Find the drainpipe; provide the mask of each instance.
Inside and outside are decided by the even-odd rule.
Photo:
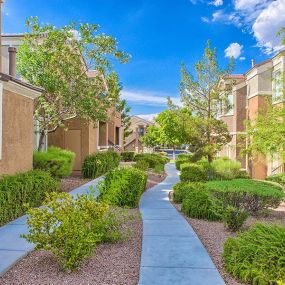
[[[9,56],[9,75],[11,75],[13,77],[17,76],[16,75],[16,55],[17,51],[16,47],[10,47],[8,48]]]

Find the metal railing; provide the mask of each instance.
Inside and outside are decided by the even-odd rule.
[[[275,168],[271,171],[271,175],[283,173],[285,172],[285,164],[284,163]]]

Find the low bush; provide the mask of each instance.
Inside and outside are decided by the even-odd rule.
[[[44,199],[46,194],[54,191],[58,191],[60,186],[58,181],[51,177],[49,173],[39,170],[33,170],[25,173],[13,175],[5,176],[0,179],[0,225],[2,225],[21,216],[26,213],[26,209],[27,204],[32,207],[36,207],[40,206]]]
[[[158,164],[154,167],[153,171],[154,173],[159,174],[163,173],[164,171],[164,165],[162,164]]]
[[[216,159],[212,162],[212,166],[215,171],[217,175],[217,178],[219,178],[227,180],[237,178],[240,174],[241,163],[240,162],[228,159],[218,158],[220,159]]]
[[[181,168],[181,172],[180,177],[181,181],[192,182],[202,182],[207,180],[207,175],[202,165],[200,165],[192,163],[185,163],[180,166]]]
[[[194,190],[201,190],[199,191],[205,190],[205,187],[203,183],[195,182],[180,182],[176,184],[175,184],[173,188],[173,201],[176,203],[182,203],[183,199],[188,195],[188,193]]]
[[[120,156],[118,153],[110,151],[106,151],[108,152],[101,152],[92,154],[87,156],[84,161],[82,169],[82,173],[84,178],[96,178],[100,176],[105,174],[106,172],[115,168],[118,167],[120,160]]]
[[[278,174],[272,175],[266,178],[266,180],[278,183],[282,185],[283,186],[285,186],[285,173],[282,173]]]
[[[155,153],[143,153],[141,154],[137,154],[135,157],[135,161],[144,160],[148,162],[150,168],[154,169],[156,165],[164,165],[169,162],[169,158],[165,156],[160,155]]]
[[[239,233],[237,238],[230,237],[225,241],[223,256],[226,270],[235,277],[243,282],[255,285],[284,284],[285,280],[285,228],[280,226],[274,225],[256,224],[251,227],[249,231],[243,233]]]
[[[141,170],[131,167],[126,168],[116,169],[107,173],[104,180],[99,187],[99,200],[107,203],[112,205],[116,205],[122,207],[129,207],[133,208],[137,207],[140,199],[141,195],[145,189],[147,178],[147,174]]]
[[[47,152],[42,151],[38,151],[34,152],[33,157],[33,165],[34,169],[39,169],[47,171],[54,177],[60,178],[67,177],[71,174],[75,155],[73,152],[55,147],[50,147]]]
[[[132,166],[143,171],[147,171],[149,167],[149,163],[145,160],[141,159],[142,160],[139,160]]]
[[[206,183],[207,189],[217,198],[223,202],[225,206],[230,205],[237,208],[242,209],[246,211],[251,213],[255,213],[262,210],[270,208],[277,208],[284,199],[284,192],[281,187],[276,186],[266,182],[259,181],[247,179],[234,179],[236,180],[214,181],[210,181]]]
[[[232,206],[228,206],[223,213],[223,220],[226,227],[230,230],[235,232],[241,228],[248,217],[249,215],[248,213],[238,208],[236,208]]]
[[[135,153],[136,152],[124,151],[126,152],[122,152],[121,155],[121,160],[124,161],[134,161]]]
[[[61,264],[64,269],[72,269],[79,265],[81,261],[92,253],[97,243],[105,241],[117,241],[121,236],[120,228],[123,222],[122,215],[116,215],[110,210],[108,205],[103,203],[99,203],[95,201],[94,197],[85,195],[74,198],[66,193],[59,194],[53,193],[48,195],[44,203],[45,207],[30,209],[28,213],[27,224],[29,228],[29,233],[23,236],[30,242],[35,244],[38,250],[44,249],[50,251],[57,256]]]
[[[189,217],[193,218],[210,220],[211,221],[216,221],[221,220],[223,210],[218,200],[212,197],[210,193],[207,191],[202,191],[198,189],[189,192],[183,200],[182,203],[182,207],[181,209],[183,213]]]

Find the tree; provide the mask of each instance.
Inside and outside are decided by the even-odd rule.
[[[117,43],[113,37],[98,33],[98,26],[94,24],[77,24],[73,23],[60,29],[48,24],[41,26],[37,18],[32,17],[27,20],[27,24],[28,32],[25,36],[22,44],[19,49],[18,56],[18,71],[23,79],[34,85],[42,87],[45,90],[36,103],[34,116],[39,123],[40,134],[39,149],[41,149],[43,144],[44,138],[48,133],[56,130],[59,126],[63,126],[68,119],[78,117],[94,122],[107,119],[107,111],[110,106],[115,106],[119,99],[116,91],[117,77],[113,70],[112,62],[113,58],[123,63],[127,62],[128,56],[117,48]],[[88,72],[93,69],[92,73]]]
[[[221,149],[222,145],[230,141],[230,137],[224,124],[217,119],[222,109],[228,109],[229,107],[228,95],[232,92],[232,87],[234,83],[231,78],[230,74],[233,68],[233,58],[227,68],[223,69],[218,65],[216,47],[212,50],[210,45],[210,41],[208,41],[204,52],[203,58],[195,64],[195,77],[186,69],[185,65],[182,65],[181,72],[182,76],[180,86],[181,99],[185,107],[199,118],[201,126],[201,133],[204,133],[204,137],[202,137],[200,142],[207,157],[210,163],[213,159],[214,155]]]
[[[121,119],[123,130],[123,140],[124,144],[127,137],[131,135],[133,132],[134,131],[130,129],[131,123],[131,117],[129,114],[131,110],[131,108],[127,105],[127,101],[124,99],[120,101],[116,108],[116,109],[121,115]]]
[[[149,147],[155,147],[161,144],[161,140],[160,135],[161,135],[159,126],[155,125],[151,125],[147,127],[147,132],[141,139],[143,144]]]

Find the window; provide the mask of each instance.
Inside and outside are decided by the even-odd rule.
[[[272,99],[274,103],[275,102],[282,101],[284,97],[284,76],[281,71],[280,69],[273,73],[273,95]]]
[[[145,134],[145,130],[144,126],[139,126],[138,128],[138,132],[139,136],[143,136]]]

